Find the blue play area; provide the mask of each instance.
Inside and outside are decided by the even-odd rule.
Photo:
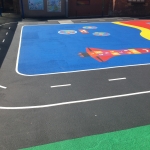
[[[88,47],[92,48],[96,48],[110,50],[134,49],[137,48],[150,48],[150,41],[140,36],[140,30],[111,23],[92,23],[90,24],[78,24],[50,25],[24,26],[22,30],[22,35],[19,52],[18,59],[17,69],[19,73],[26,75],[32,75],[49,74],[65,72],[77,71],[95,69],[105,68],[110,67],[132,65],[150,63],[150,53],[146,54],[134,55],[128,55],[116,56],[112,58],[105,62],[99,62],[91,57],[85,57],[83,58],[79,56],[79,53],[85,53]],[[78,30],[83,30],[85,29],[87,33],[81,32]]]

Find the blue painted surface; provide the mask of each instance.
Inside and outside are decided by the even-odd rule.
[[[111,23],[94,23],[90,24],[81,24],[59,25],[50,25],[30,26],[26,26],[23,28],[19,59],[18,66],[18,71],[23,74],[30,75],[43,74],[63,72],[82,70],[120,66],[150,63],[150,54],[130,55],[126,55],[114,57],[109,60],[105,62],[99,62],[92,58],[88,57],[83,58],[79,57],[78,53],[82,52],[86,52],[86,48],[88,47],[104,49],[117,50],[132,48],[150,48],[150,41],[145,39],[140,36],[140,31],[129,27],[121,26]],[[97,29],[88,30],[89,34],[83,34],[79,32],[79,29],[83,29],[83,27],[88,25],[91,26],[96,26]],[[68,35],[58,34],[59,30],[76,30],[77,34]],[[93,35],[94,32],[106,32],[110,33],[110,36],[106,36],[102,37]]]

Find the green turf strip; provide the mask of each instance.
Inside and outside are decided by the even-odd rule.
[[[126,130],[119,131],[108,133],[97,135],[80,138],[69,140],[58,142],[50,144],[43,145],[30,148],[22,149],[25,150],[150,150],[150,125],[146,125],[148,126],[139,127]]]

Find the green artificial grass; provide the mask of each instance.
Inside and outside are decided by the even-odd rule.
[[[150,150],[150,125],[146,125],[148,126],[144,126],[130,129],[119,131],[102,134],[90,136],[74,139],[58,142],[34,147],[22,149],[25,150]]]

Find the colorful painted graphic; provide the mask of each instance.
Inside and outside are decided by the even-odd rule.
[[[29,11],[30,10],[44,10],[44,5],[43,0],[28,0]]]
[[[75,72],[86,70],[107,68],[114,67],[148,64],[150,63],[150,25],[148,24],[150,20],[135,20],[131,21],[111,22],[104,23],[78,24],[49,25],[25,26],[22,31],[21,41],[18,59],[18,72],[25,75],[32,75],[51,74],[68,72],[77,71]],[[110,36],[97,36],[92,35],[95,31],[99,35],[99,32],[103,32],[104,35],[109,32]],[[88,29],[84,29],[84,27]]]
[[[65,35],[75,34],[78,32],[74,30],[61,30],[57,33],[62,34],[67,34]]]
[[[50,12],[61,12],[61,0],[47,0],[47,11]]]
[[[150,40],[150,28],[149,24],[146,23],[150,21],[148,20],[141,20],[143,21],[133,20],[135,21],[130,21],[116,22],[112,22],[115,24],[120,25],[125,27],[137,29],[141,31],[140,34],[140,36],[148,40]]]
[[[111,33],[103,32],[94,32],[93,35],[98,36],[109,36],[110,34]]]
[[[80,29],[79,31],[83,34],[88,34],[89,32],[88,31],[84,29]]]
[[[100,62],[104,62],[108,60],[113,57],[117,56],[126,55],[137,54],[141,54],[150,53],[150,48],[143,48],[145,49],[139,48],[133,49],[117,50],[107,50],[95,48],[86,48],[86,53],[79,53],[80,58],[81,57],[85,57],[90,56],[96,60]]]

